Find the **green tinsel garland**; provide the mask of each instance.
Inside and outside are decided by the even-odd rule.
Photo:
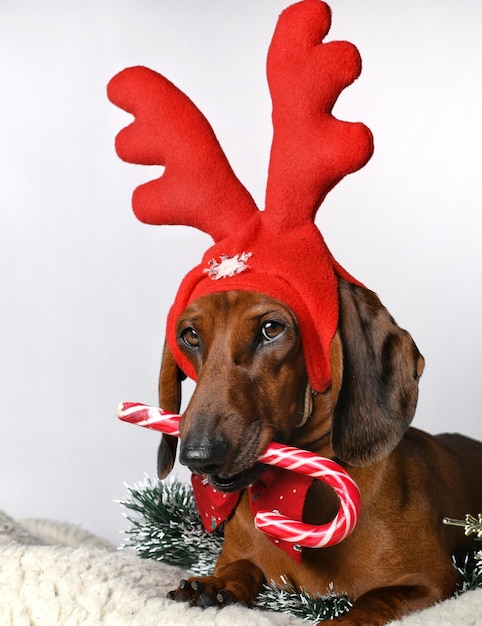
[[[222,528],[209,534],[204,530],[190,486],[178,481],[153,483],[147,476],[143,483],[128,488],[130,499],[119,501],[121,505],[136,515],[126,514],[132,527],[125,531],[127,539],[123,547],[135,549],[142,558],[148,558],[184,568],[197,576],[211,575],[222,547],[223,539]],[[287,578],[282,577],[283,587],[271,582],[258,596],[256,606],[263,609],[288,613],[315,623],[337,617],[348,611],[352,604],[346,596],[337,595],[329,588],[326,595],[309,596],[304,590],[297,590]],[[482,551],[468,556],[463,564],[454,564],[462,576],[463,583],[462,592],[482,587]],[[477,519],[467,515],[465,522],[456,520],[446,521],[464,527],[467,533],[475,533],[480,541],[482,537],[482,516]]]

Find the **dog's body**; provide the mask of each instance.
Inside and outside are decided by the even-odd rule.
[[[341,624],[382,624],[415,610],[421,609],[453,594],[460,580],[451,558],[465,555],[471,544],[462,531],[442,525],[442,517],[460,518],[482,510],[482,444],[458,435],[433,436],[408,427],[413,417],[424,362],[409,334],[399,328],[373,292],[340,280],[340,324],[331,345],[332,385],[324,394],[313,394],[312,405],[307,411],[306,393],[309,386],[305,366],[298,324],[294,314],[282,304],[258,293],[235,291],[204,296],[189,306],[176,323],[179,345],[197,370],[197,386],[181,422],[181,461],[195,472],[209,475],[212,486],[225,491],[244,490],[265,468],[255,461],[270,441],[279,441],[335,459],[351,474],[361,490],[363,511],[353,534],[335,547],[303,550],[303,563],[299,565],[255,528],[246,489],[225,528],[224,546],[212,578],[188,580],[172,596],[199,605],[235,602],[252,603],[266,581],[280,582],[282,575],[311,594],[326,593],[331,583],[335,592],[347,595],[355,604],[349,613],[334,622]],[[339,503],[331,488],[316,480],[307,493],[302,520],[316,524],[326,523],[335,516]],[[166,347],[160,379],[160,402],[164,409],[179,411],[181,374]],[[170,472],[175,456],[175,439],[164,437],[159,450],[159,476]]]
[[[161,177],[139,186],[133,194],[133,211],[144,223],[190,225],[212,236],[213,242],[198,265],[184,277],[166,321],[166,346],[160,376],[160,407],[178,413],[182,375],[197,379],[197,386],[182,419],[180,461],[197,474],[206,474],[216,490],[244,492],[226,526],[224,547],[212,578],[184,583],[174,596],[195,604],[252,603],[265,582],[285,576],[311,593],[325,593],[330,585],[356,602],[348,615],[337,623],[379,625],[452,594],[458,582],[451,556],[463,554],[469,545],[461,530],[442,526],[443,516],[459,518],[482,509],[479,481],[482,468],[482,445],[457,436],[436,438],[409,428],[416,406],[423,360],[409,334],[398,327],[374,293],[359,285],[334,259],[316,225],[315,216],[326,195],[342,178],[366,165],[373,151],[373,136],[364,124],[338,120],[331,112],[341,92],[359,76],[362,62],[355,46],[342,40],[323,43],[331,24],[331,11],[324,2],[302,0],[285,9],[278,20],[267,56],[267,75],[272,101],[273,140],[270,153],[264,208],[260,211],[233,171],[204,115],[164,76],[143,67],[126,68],[109,82],[110,100],[135,117],[133,122],[116,136],[116,151],[124,161],[167,168]],[[363,511],[353,534],[336,547],[303,550],[303,562],[299,566],[255,528],[246,488],[257,483],[265,467],[256,460],[272,440],[336,459],[352,474],[361,491]],[[318,482],[309,488],[304,505],[303,520],[317,524],[332,521],[339,504],[331,488]],[[176,438],[164,436],[159,451],[159,477],[167,476],[175,460]]]

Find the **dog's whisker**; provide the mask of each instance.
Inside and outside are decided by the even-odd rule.
[[[276,424],[272,422],[266,422],[262,420],[257,420],[251,424],[251,427],[260,425],[272,428],[272,429],[280,431],[281,430],[279,426],[279,425]]]

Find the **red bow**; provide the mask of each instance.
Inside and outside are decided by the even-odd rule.
[[[275,510],[291,519],[301,520],[307,491],[313,481],[311,477],[297,474],[280,468],[268,468],[257,481],[248,487],[250,499],[250,507],[254,517],[259,510]],[[241,496],[241,491],[228,493],[220,491],[212,487],[204,476],[192,474],[192,480],[193,492],[201,517],[204,528],[208,532],[212,532],[218,527],[231,515],[238,503]],[[271,542],[279,548],[283,550],[299,564],[302,559],[302,550],[299,545],[266,535]]]

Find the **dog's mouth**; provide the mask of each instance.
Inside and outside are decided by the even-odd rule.
[[[225,492],[232,492],[242,490],[244,489],[257,480],[266,467],[260,463],[255,463],[254,465],[238,473],[231,476],[222,476],[215,474],[208,475],[209,482],[213,488]]]

